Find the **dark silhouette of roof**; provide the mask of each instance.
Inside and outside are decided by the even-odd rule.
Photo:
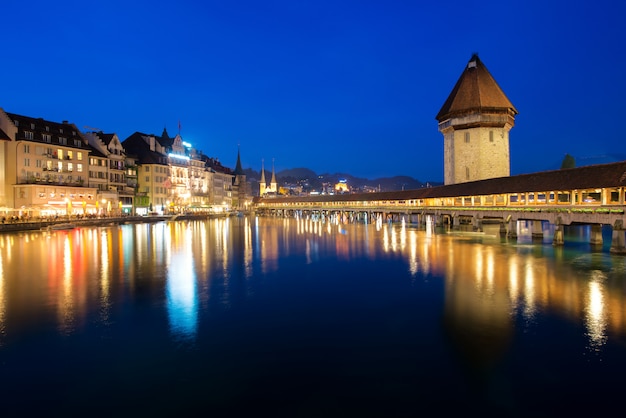
[[[5,112],[8,118],[16,124],[18,129],[18,139],[22,139],[19,133],[25,130],[34,132],[33,140],[37,142],[43,142],[42,135],[46,134],[51,136],[51,144],[59,144],[59,137],[79,139],[82,144],[86,144],[87,140],[83,136],[80,130],[72,123],[65,121],[60,123],[46,120],[42,118],[37,118]],[[61,144],[73,148],[73,143]],[[35,128],[30,128],[32,124]]]
[[[243,169],[242,168],[240,157],[240,152],[238,149],[237,161],[235,170],[233,174],[236,175],[243,175],[244,173]]]
[[[5,140],[10,141],[11,139],[1,128],[0,130],[0,140]]]
[[[111,134],[106,134],[101,131],[97,133],[98,137],[101,139],[104,144],[108,146],[112,140],[115,135],[116,134],[109,133]]]
[[[140,164],[160,164],[167,165],[167,157],[158,152],[150,150],[150,145],[144,138],[155,135],[149,135],[139,132],[135,132],[123,141],[122,145],[127,153],[137,156],[138,162]],[[158,137],[154,139],[158,141]]]
[[[449,96],[435,118],[440,122],[451,117],[477,112],[494,111],[500,113],[506,111],[514,115],[518,113],[517,111],[479,58],[477,54],[474,54],[469,61]]]

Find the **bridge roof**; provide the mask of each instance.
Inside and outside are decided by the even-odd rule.
[[[336,195],[299,196],[271,198],[257,198],[257,202],[277,203],[302,202],[345,202],[391,200],[403,200],[471,196],[492,195],[513,193],[585,190],[600,188],[626,187],[626,161],[614,163],[548,171],[448,185],[410,190]]]
[[[476,53],[471,58],[446,101],[435,118],[440,122],[454,116],[481,111],[501,111],[505,110],[517,114],[518,112],[509,100],[485,66]]]

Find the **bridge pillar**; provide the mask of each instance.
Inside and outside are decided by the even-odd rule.
[[[553,246],[560,246],[564,245],[564,234],[562,222],[560,217],[558,217],[556,222],[554,235],[553,240]]]
[[[458,215],[454,214],[453,216],[452,214],[452,229],[455,230],[459,230],[460,228],[460,218]]]
[[[623,222],[623,220],[616,220],[613,229],[612,244],[610,250],[611,253],[620,254],[626,254],[626,245],[625,232]]]
[[[507,222],[503,220],[500,224],[500,230],[499,232],[500,236],[507,236],[508,233],[507,228]]]
[[[479,232],[483,232],[482,220],[483,219],[478,216],[474,216],[472,220],[473,224],[473,230]]]
[[[603,244],[602,231],[602,225],[600,224],[592,224],[591,226],[590,243],[592,245],[601,245]]]
[[[508,230],[507,237],[512,238],[517,238],[517,225],[518,221],[515,219],[510,218],[508,222],[509,226],[508,225]]]
[[[533,220],[532,223],[532,238],[537,239],[543,239],[543,234],[542,221],[540,220]]]

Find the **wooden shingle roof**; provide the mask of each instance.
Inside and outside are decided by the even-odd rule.
[[[474,112],[487,111],[506,111],[515,114],[519,113],[514,107],[480,59],[475,53],[468,63],[449,96],[435,118],[440,122],[452,117]]]

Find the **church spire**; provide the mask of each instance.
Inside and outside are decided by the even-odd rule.
[[[264,161],[262,158],[262,162],[261,177],[259,183],[259,193],[262,198],[266,193],[267,184],[266,182],[264,168]]]
[[[238,148],[237,162],[234,174],[236,175],[240,175],[244,174],[243,171],[240,158],[240,149]]]
[[[276,180],[274,166],[274,158],[272,161],[272,176],[270,184],[272,184],[270,185],[276,184]]]
[[[262,162],[261,177],[260,181],[262,184],[266,184],[266,182],[264,168],[264,161],[262,158]]]

